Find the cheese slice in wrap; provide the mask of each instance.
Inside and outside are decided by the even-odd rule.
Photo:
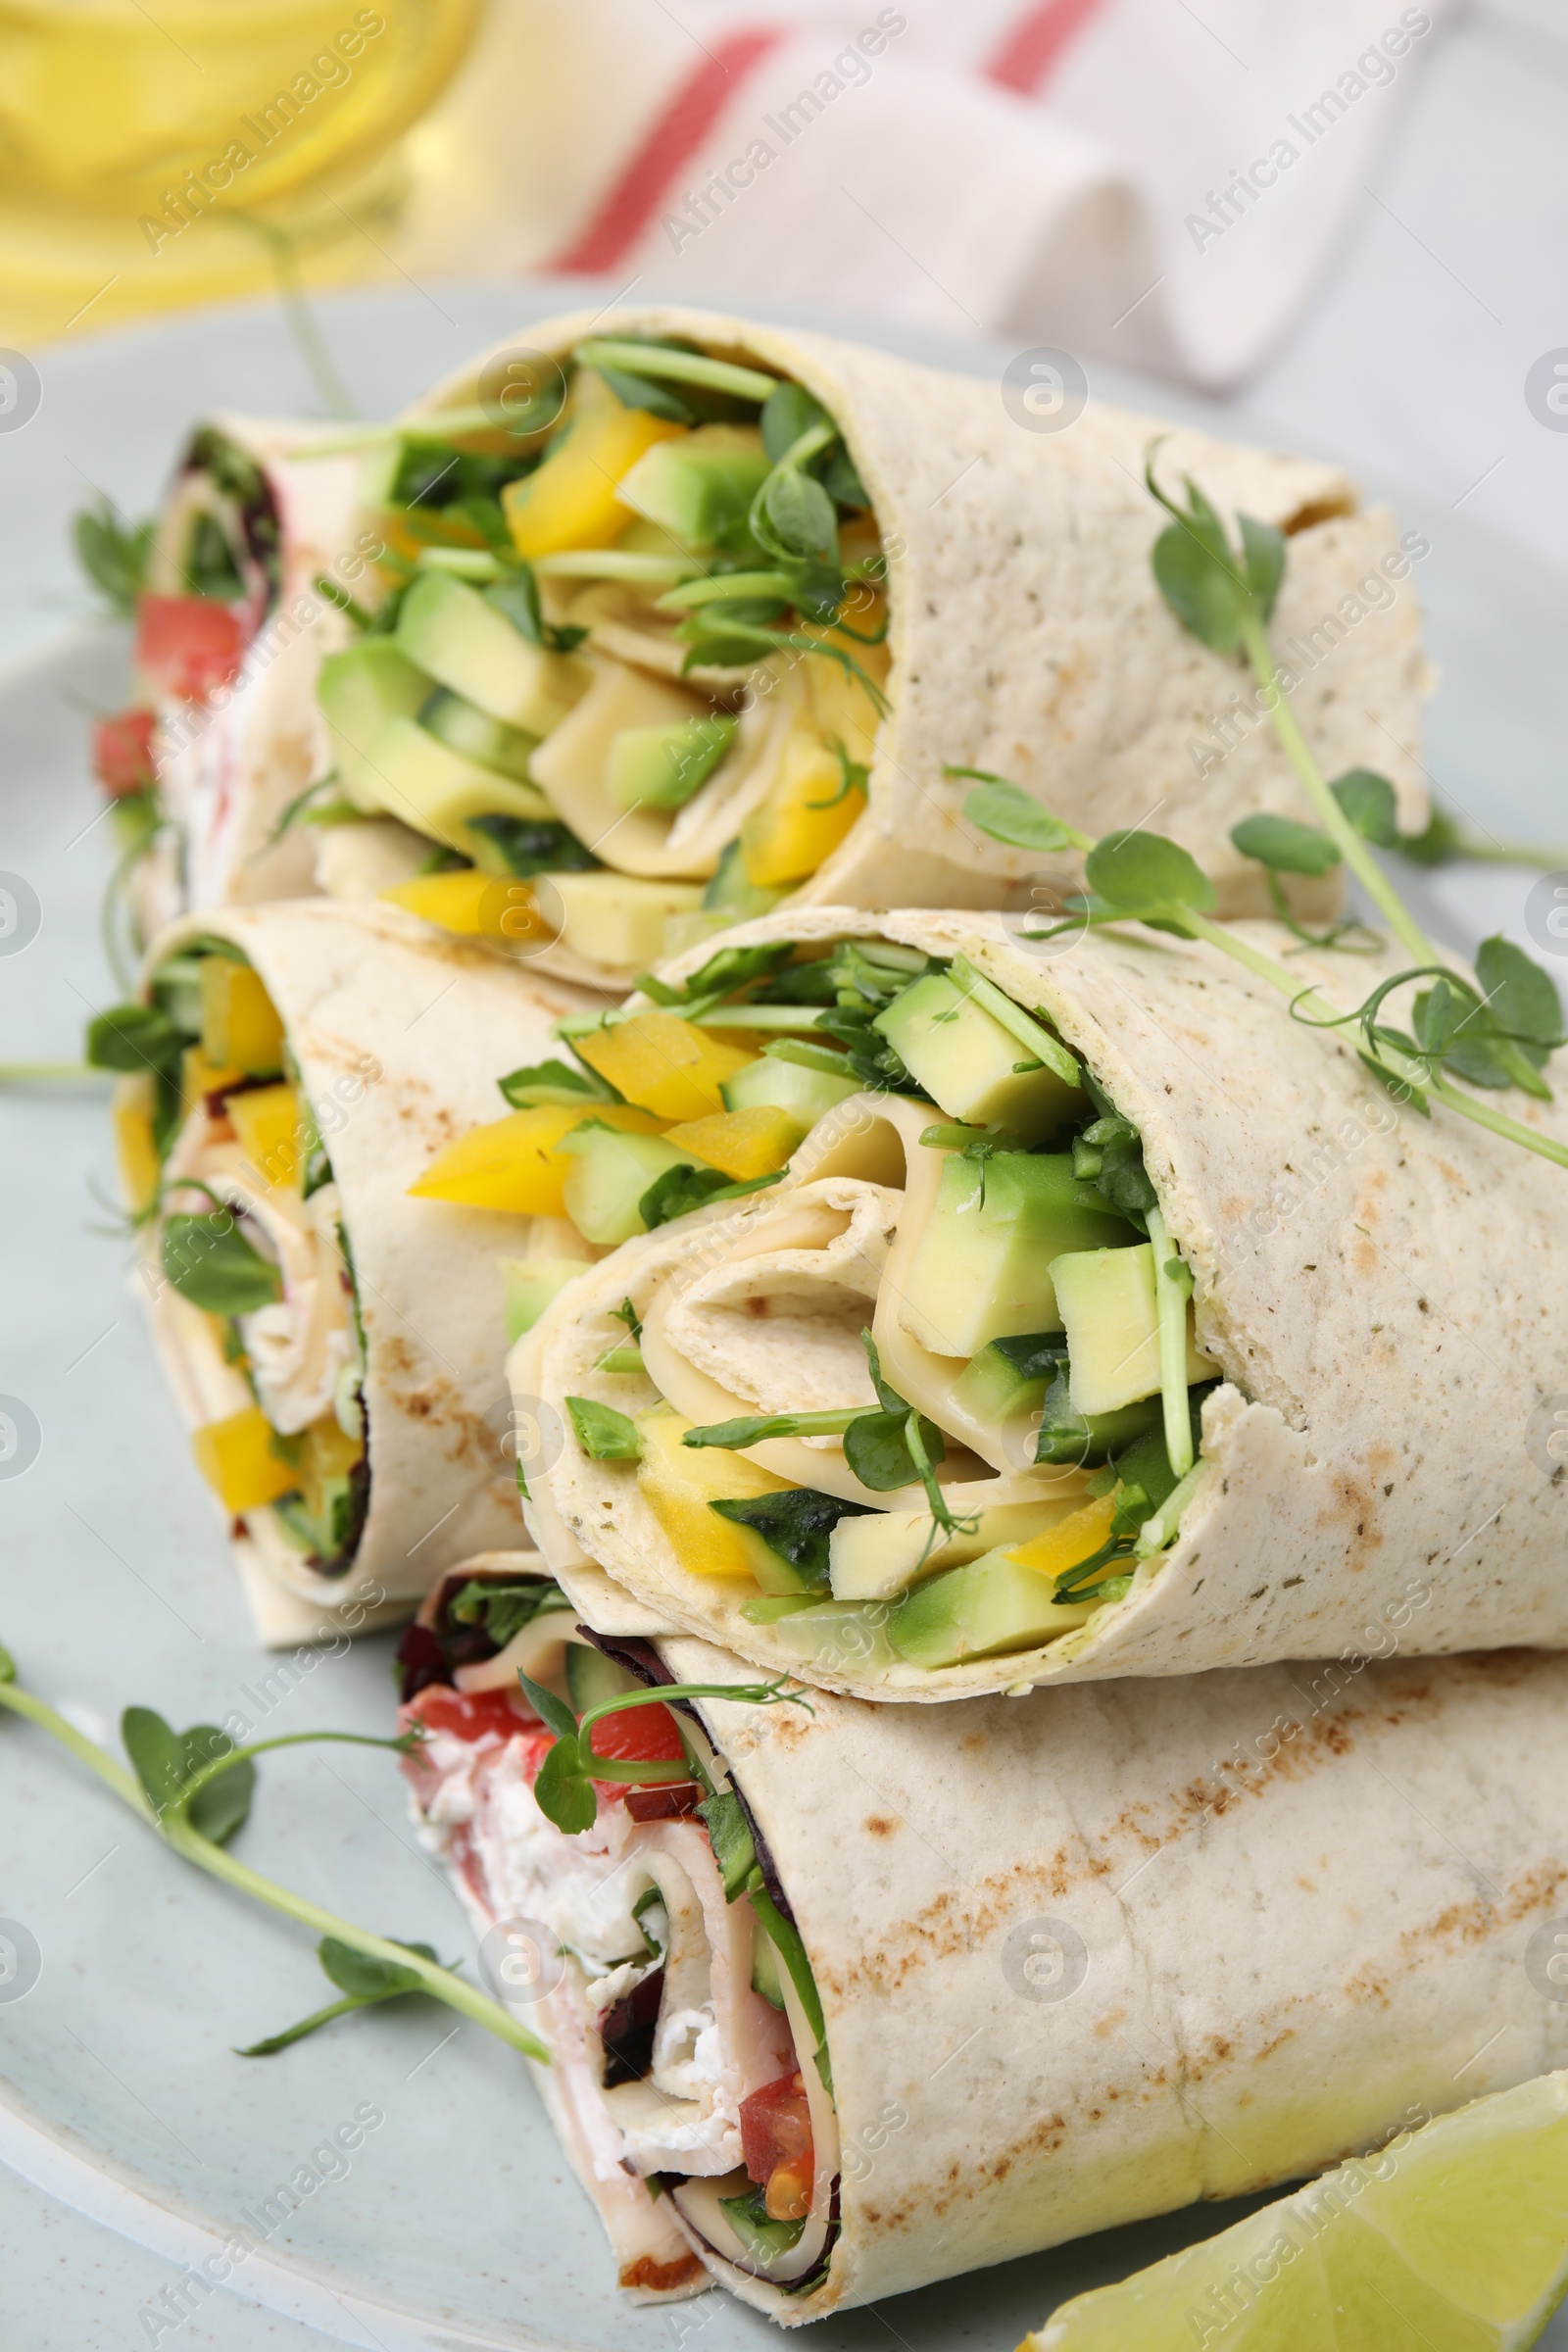
[[[745,1685],[739,1659],[690,1638],[590,1637],[528,1553],[467,1564],[445,1577],[404,1643],[404,1719],[428,1735],[406,1767],[422,1835],[452,1874],[499,1993],[553,2051],[534,2075],[579,2178],[603,2216],[623,2285],[646,2296],[719,2283],[788,2326],[1190,2203],[1258,2190],[1385,2144],[1425,2118],[1565,2062],[1568,2010],[1545,1991],[1543,1946],[1562,1906],[1568,1811],[1568,1659],[1521,1650],[1426,1661],[1384,1655],[1325,1669],[1282,1666],[966,1702],[953,1719],[810,1693],[810,1708],[705,1697],[607,1714],[592,1729],[600,1755],[686,1755],[693,1781],[628,1788],[601,1782],[593,1824],[568,1836],[533,1791],[553,1736],[526,1708],[515,1673],[573,1693],[574,1712],[648,1683]]]
[[[153,737],[157,827],[128,876],[132,913],[142,941],[184,911],[303,895],[316,887],[317,843],[309,827],[284,827],[288,812],[326,768],[326,733],[315,695],[322,659],[348,640],[341,601],[358,593],[380,541],[359,522],[360,466],[348,456],[298,463],[293,452],[319,439],[320,425],[219,415],[194,433],[157,520],[137,611],[136,665],[156,719]]]
[[[120,1059],[115,1121],[133,1206],[143,1211],[142,1263],[155,1339],[200,1466],[228,1521],[232,1549],[262,1639],[280,1645],[408,1613],[435,1567],[481,1544],[515,1540],[517,1506],[507,1394],[500,1254],[518,1247],[519,1222],[462,1205],[415,1203],[406,1190],[435,1146],[497,1104],[492,1054],[537,1058],[556,1020],[583,1001],[395,912],[308,901],[192,916],[160,936],[147,957],[142,1003],[103,1017],[92,1034],[103,1058]]]
[[[665,1120],[657,1139],[582,1131],[564,1202],[594,1243],[619,1245],[554,1299],[517,1342],[508,1365],[519,1418],[536,1432],[524,1511],[534,1542],[569,1592],[589,1562],[671,1629],[710,1638],[761,1666],[871,1698],[934,1700],[1062,1680],[1183,1674],[1361,1646],[1420,1575],[1431,1590],[1402,1645],[1428,1652],[1568,1641],[1561,1472],[1548,1446],[1568,1379],[1568,1187],[1560,1170],[1443,1109],[1401,1108],[1360,1063],[1351,1030],[1307,1026],[1269,984],[1212,947],[1133,928],[1047,938],[992,914],[798,910],[742,927],[662,969],[658,996],[564,1028],[585,1064]],[[1239,931],[1348,1012],[1404,959],[1304,952],[1277,925]],[[1562,1141],[1560,1100],[1506,1097],[1509,1113]],[[1408,1020],[1403,991],[1382,1017]]]
[[[377,634],[337,657],[323,686],[342,706],[338,770],[351,796],[409,829],[404,905],[576,978],[627,982],[659,956],[671,919],[682,937],[789,903],[993,906],[1072,885],[1077,861],[1009,849],[975,830],[946,762],[1002,770],[1095,835],[1159,817],[1216,880],[1224,912],[1265,911],[1263,873],[1230,844],[1236,820],[1256,811],[1308,815],[1298,785],[1233,666],[1181,629],[1153,585],[1149,554],[1165,519],[1141,475],[1158,420],[1092,400],[1066,430],[1037,431],[1008,413],[996,385],[828,338],[701,312],[635,306],[533,324],[439,385],[366,463],[365,511],[389,550],[401,602],[392,640],[434,698],[427,707]],[[1407,831],[1427,821],[1418,744],[1426,683],[1408,539],[1335,467],[1176,429],[1159,459],[1167,479],[1193,475],[1223,514],[1248,513],[1289,533],[1292,555],[1274,634],[1298,675],[1294,707],[1331,773],[1360,762],[1371,719]],[[369,871],[389,851],[368,837],[340,851]],[[1338,903],[1338,877],[1302,884],[1301,905]],[[434,841],[454,870],[414,875]],[[320,446],[345,450],[366,437],[348,428]]]

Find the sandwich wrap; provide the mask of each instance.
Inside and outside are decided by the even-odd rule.
[[[125,1027],[136,1007],[107,1017],[163,1066],[122,1076],[117,1109],[123,1164],[143,1167],[143,1267],[158,1348],[202,1469],[228,1517],[232,1548],[262,1639],[288,1644],[319,1628],[407,1614],[437,1564],[483,1544],[515,1540],[517,1506],[501,1364],[505,1347],[499,1254],[518,1245],[518,1222],[457,1206],[411,1202],[406,1190],[432,1148],[496,1103],[490,1055],[538,1056],[557,1018],[581,1001],[386,908],[361,910],[309,901],[192,916],[162,935],[146,960],[144,1028]]]
[[[701,1789],[602,1788],[593,1826],[567,1837],[531,1794],[550,1735],[508,1711],[516,1666],[485,1651],[473,1576],[462,1570],[424,1617],[458,1636],[463,1666],[410,1657],[405,1721],[423,1719],[429,1738],[407,1767],[427,1839],[445,1861],[488,1957],[515,1947],[510,1990],[555,2056],[537,2075],[576,2169],[605,2219],[625,2284],[674,2291],[681,2240],[732,2293],[788,2326],[1205,2198],[1252,2192],[1372,2149],[1371,2170],[1398,2163],[1397,2135],[1431,2115],[1564,2063],[1568,2011],[1545,1979],[1553,1915],[1563,1906],[1568,1660],[1519,1651],[1414,1662],[1395,1654],[1422,1600],[1355,1671],[1283,1666],[967,1702],[953,1719],[812,1693],[813,1710],[699,1697],[670,1712],[711,1780],[739,1799],[693,1815]],[[642,1678],[695,1684],[743,1682],[740,1661],[692,1639],[604,1640]],[[782,2012],[746,1984],[769,1915],[795,1932],[820,2012],[824,2066],[794,1982]],[[534,1617],[527,1672],[549,1677],[548,1642],[586,1639],[570,1611]],[[793,2224],[765,2221],[801,2178],[804,2131],[810,2196]],[[647,1706],[599,1719],[600,1752],[621,1753],[612,1730],[662,1712]],[[477,1571],[522,1591],[528,1555]],[[639,1821],[630,1806],[658,1795],[670,1810]],[[1322,2192],[1354,2199],[1355,2168]]]
[[[571,1042],[639,1098],[636,1040],[686,1036],[692,1054],[729,1054],[723,1101],[755,1106],[665,1132],[657,1148],[723,1159],[748,1122],[778,1121],[769,1181],[629,1237],[543,1313],[509,1358],[519,1421],[535,1429],[524,1516],[545,1562],[572,1592],[591,1564],[669,1628],[712,1639],[756,1663],[870,1698],[934,1699],[1063,1680],[1173,1675],[1356,1649],[1421,1575],[1432,1595],[1404,1640],[1424,1652],[1568,1642],[1563,1472],[1552,1443],[1568,1382],[1568,1339],[1554,1305],[1568,1283],[1568,1182],[1560,1170],[1446,1111],[1397,1104],[1357,1059],[1355,1031],[1307,1026],[1275,990],[1212,947],[1136,928],[1033,940],[1001,915],[811,909],[749,924],[664,967],[657,1009],[640,998]],[[1348,1011],[1403,960],[1301,951],[1277,925],[1239,932]],[[878,1467],[893,1405],[917,1408],[935,1475]],[[1562,1140],[1561,1051],[1545,1063],[1557,1102],[1507,1097],[1510,1113]],[[605,1349],[636,1315],[641,1371],[611,1371]],[[878,1053],[900,1073],[854,1092]],[[1405,990],[1382,1017],[1408,1020]]]
[[[1225,913],[1267,911],[1264,877],[1229,841],[1237,819],[1254,812],[1310,813],[1259,707],[1244,701],[1235,667],[1181,628],[1154,586],[1149,555],[1165,518],[1142,480],[1146,446],[1164,431],[1163,478],[1192,474],[1225,517],[1244,512],[1288,533],[1291,560],[1272,633],[1294,677],[1294,710],[1330,774],[1360,764],[1372,725],[1406,832],[1428,820],[1418,745],[1427,678],[1410,563],[1426,551],[1333,466],[1224,442],[1092,399],[1060,431],[1009,411],[996,385],[826,337],[690,310],[633,307],[536,323],[447,379],[409,415],[426,430],[447,411],[493,428],[514,415],[566,420],[564,440],[516,440],[536,473],[503,488],[495,523],[535,567],[547,616],[584,635],[551,689],[570,706],[534,751],[526,773],[580,841],[635,893],[705,883],[704,908],[737,918],[776,904],[999,906],[1030,884],[1060,891],[1078,879],[1078,860],[1004,847],[964,820],[965,786],[946,763],[1000,770],[1093,835],[1142,823],[1157,804],[1160,825],[1215,878]],[[884,694],[886,716],[852,674],[816,653],[798,597],[793,620],[765,538],[679,544],[665,468],[683,464],[685,427],[621,401],[692,396],[680,364],[692,353],[759,385],[725,422],[691,426],[716,464],[744,465],[765,388],[788,384],[842,441],[802,464],[821,470],[838,512],[810,479],[850,587],[841,613],[858,633],[835,641]],[[723,724],[740,721],[715,768],[709,750],[672,793],[629,801],[617,767],[616,730]],[[595,496],[620,473],[619,506],[573,530],[553,472],[572,464],[571,438],[596,435]],[[790,646],[723,639],[725,572],[739,570],[737,622],[768,622],[768,577]],[[569,922],[542,958],[572,977],[611,976]],[[1299,906],[1333,906],[1342,891],[1338,874],[1290,884]],[[425,560],[481,578],[487,556],[437,546]],[[787,779],[813,759],[826,765],[803,803]],[[762,417],[762,472],[790,427]],[[680,345],[666,382],[649,345]],[[673,439],[651,449],[626,420]],[[422,889],[433,919],[443,891]]]
[[[223,415],[212,418],[194,434],[157,521],[137,614],[136,663],[154,711],[153,756],[161,826],[131,872],[130,903],[143,941],[183,911],[306,895],[316,888],[317,843],[309,827],[283,827],[287,812],[327,766],[325,731],[314,692],[320,663],[349,634],[338,601],[357,594],[379,541],[359,520],[359,465],[347,456],[297,462],[293,452],[320,438],[320,425]]]

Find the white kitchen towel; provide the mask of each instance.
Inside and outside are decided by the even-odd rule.
[[[952,338],[982,330],[1224,384],[1250,371],[1292,320],[1369,195],[1368,184],[1451,0],[843,0],[828,9],[788,0],[503,0],[462,110],[473,127],[469,170],[492,173],[491,233],[471,264],[610,276],[626,289],[898,322]],[[506,137],[487,158],[484,112],[505,114]]]

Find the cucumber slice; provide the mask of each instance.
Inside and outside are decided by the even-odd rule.
[[[577,1642],[569,1642],[565,1650],[565,1675],[568,1697],[573,1710],[579,1717],[591,1708],[640,1690],[644,1687],[627,1669],[596,1648]]]
[[[462,755],[515,780],[529,781],[529,759],[539,739],[496,718],[447,688],[437,688],[418,709],[419,723],[439,740]]]
[[[751,1983],[754,1989],[775,2009],[782,2011],[785,2007],[781,1963],[775,1946],[758,1922],[754,1936]]]
[[[787,887],[777,888],[756,885],[749,880],[738,837],[721,852],[717,866],[703,895],[702,904],[706,910],[724,914],[732,921],[755,918],[768,912],[790,894]]]
[[[1062,1372],[1067,1360],[1065,1347],[1059,1333],[1048,1332],[1003,1337],[992,1342],[972,1358],[954,1388],[955,1402],[979,1421],[995,1425],[1042,1404],[1054,1380]]]
[[[697,1165],[692,1152],[683,1152],[658,1137],[587,1125],[563,1138],[558,1148],[573,1160],[564,1182],[564,1210],[586,1239],[596,1245],[614,1246],[647,1229],[640,1210],[640,1200],[657,1178],[672,1167]]]
[[[948,1570],[915,1587],[889,1614],[887,1638],[899,1655],[913,1665],[933,1669],[1035,1646],[1084,1621],[1089,1604],[1055,1604],[1055,1579],[996,1552],[972,1563]]]
[[[764,1049],[763,1055],[721,1084],[720,1093],[726,1108],[733,1111],[761,1106],[782,1108],[808,1130],[838,1103],[859,1090],[860,1082],[855,1077],[842,1078],[780,1058]]]
[[[1085,1467],[1097,1466],[1157,1425],[1162,1417],[1162,1402],[1158,1395],[1108,1413],[1086,1416],[1075,1411],[1070,1400],[1070,1375],[1065,1354],[1060,1369],[1046,1392],[1034,1457],[1037,1463]]]

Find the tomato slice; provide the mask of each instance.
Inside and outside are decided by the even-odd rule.
[[[744,2162],[752,2180],[766,2183],[782,2165],[800,2171],[813,2151],[809,2108],[801,2073],[797,2071],[756,2090],[740,2103],[739,2113]]]
[[[245,644],[241,607],[210,598],[141,595],[137,601],[136,665],[156,689],[183,700],[200,701],[234,679],[240,669]]]
[[[491,1732],[505,1739],[522,1733],[539,1730],[532,1717],[524,1714],[506,1689],[464,1693],[445,1684],[431,1684],[416,1695],[403,1710],[406,1716],[419,1720],[430,1732],[447,1732],[475,1742]]]
[[[98,781],[112,797],[122,797],[148,788],[157,781],[151,744],[157,716],[151,709],[134,707],[95,721],[92,733],[91,766]]]
[[[650,1704],[620,1709],[596,1721],[591,1730],[592,1746],[598,1755],[621,1761],[683,1761],[684,1751],[673,1713],[663,1705]]]

